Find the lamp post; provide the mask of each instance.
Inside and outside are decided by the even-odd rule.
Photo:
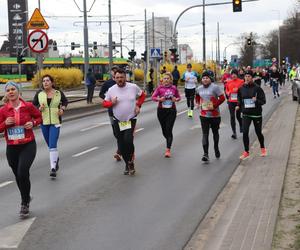
[[[280,67],[281,56],[280,49],[281,44],[280,37],[280,11],[278,10],[272,10],[273,12],[277,12],[278,16],[278,67]]]

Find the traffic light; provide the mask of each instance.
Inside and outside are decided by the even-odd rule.
[[[74,50],[75,48],[75,42],[71,42],[71,50]]]
[[[252,45],[252,39],[251,38],[247,38],[247,45],[250,46]]]
[[[93,43],[93,49],[96,50],[97,50],[97,42],[95,40]]]
[[[112,41],[112,49],[115,50],[116,48],[116,42],[114,41]]]
[[[242,10],[242,0],[233,0],[233,12],[241,12]]]
[[[55,41],[53,41],[52,45],[53,51],[57,51],[57,42]]]
[[[180,55],[176,54],[175,53],[174,58],[175,64],[178,60],[179,62],[179,56]]]
[[[144,61],[148,60],[147,59],[147,51],[144,51],[144,53],[141,53],[141,57],[142,55],[141,59]]]
[[[136,51],[133,50],[133,49],[128,53],[129,55],[129,60],[133,61],[136,55]]]
[[[25,56],[20,53],[18,53],[17,58],[17,63],[20,64],[25,61],[24,57]]]
[[[168,52],[166,51],[164,51],[164,57],[166,60],[168,56]]]
[[[172,48],[168,50],[172,53],[170,54],[176,54],[177,50],[176,48]]]
[[[282,60],[282,65],[285,65],[286,63],[286,61],[284,57]]]

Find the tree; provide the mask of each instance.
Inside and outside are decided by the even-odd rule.
[[[253,64],[253,60],[256,58],[257,52],[257,45],[259,45],[258,41],[258,37],[256,33],[252,33],[252,31],[250,34],[244,33],[239,39],[242,45],[240,49],[241,58],[240,59],[242,65],[245,66],[251,65]],[[249,44],[249,39],[251,39],[251,45],[247,45]]]

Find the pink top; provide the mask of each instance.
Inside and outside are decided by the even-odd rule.
[[[152,100],[155,101],[159,101],[158,108],[176,108],[175,104],[172,100],[172,97],[179,98],[179,100],[181,99],[180,96],[179,92],[176,86],[172,85],[167,86],[161,85],[157,87],[152,96]],[[162,97],[165,97],[166,100],[162,102],[157,99]]]

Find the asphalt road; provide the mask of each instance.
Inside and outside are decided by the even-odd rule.
[[[174,140],[171,159],[163,158],[165,143],[156,115],[156,103],[149,102],[144,104],[141,114],[138,119],[137,132],[135,137],[136,155],[136,177],[123,176],[124,162],[114,162],[112,156],[116,148],[116,143],[113,137],[107,114],[103,113],[64,123],[61,132],[59,146],[61,167],[56,180],[51,180],[48,175],[49,161],[48,151],[38,129],[36,132],[38,153],[31,171],[33,201],[31,205],[31,216],[36,218],[17,249],[36,250],[89,249],[114,250],[118,249],[127,250],[174,250],[183,248],[239,163],[239,156],[243,149],[242,134],[238,134],[238,140],[232,140],[229,116],[226,103],[221,106],[222,118],[220,133],[220,143],[221,159],[215,159],[212,147],[212,135],[210,139],[211,143],[210,152],[211,163],[207,165],[201,163],[202,152],[200,123],[197,115],[192,119],[187,119],[185,100],[177,105],[178,115],[174,129]],[[6,162],[4,139],[0,143],[0,212],[0,240],[2,229],[20,222],[17,215],[19,208],[19,196],[13,176]],[[264,115],[266,119],[275,111],[281,99],[273,99],[270,88],[266,88],[267,103],[264,107]],[[287,87],[282,93],[286,95],[289,91]]]

